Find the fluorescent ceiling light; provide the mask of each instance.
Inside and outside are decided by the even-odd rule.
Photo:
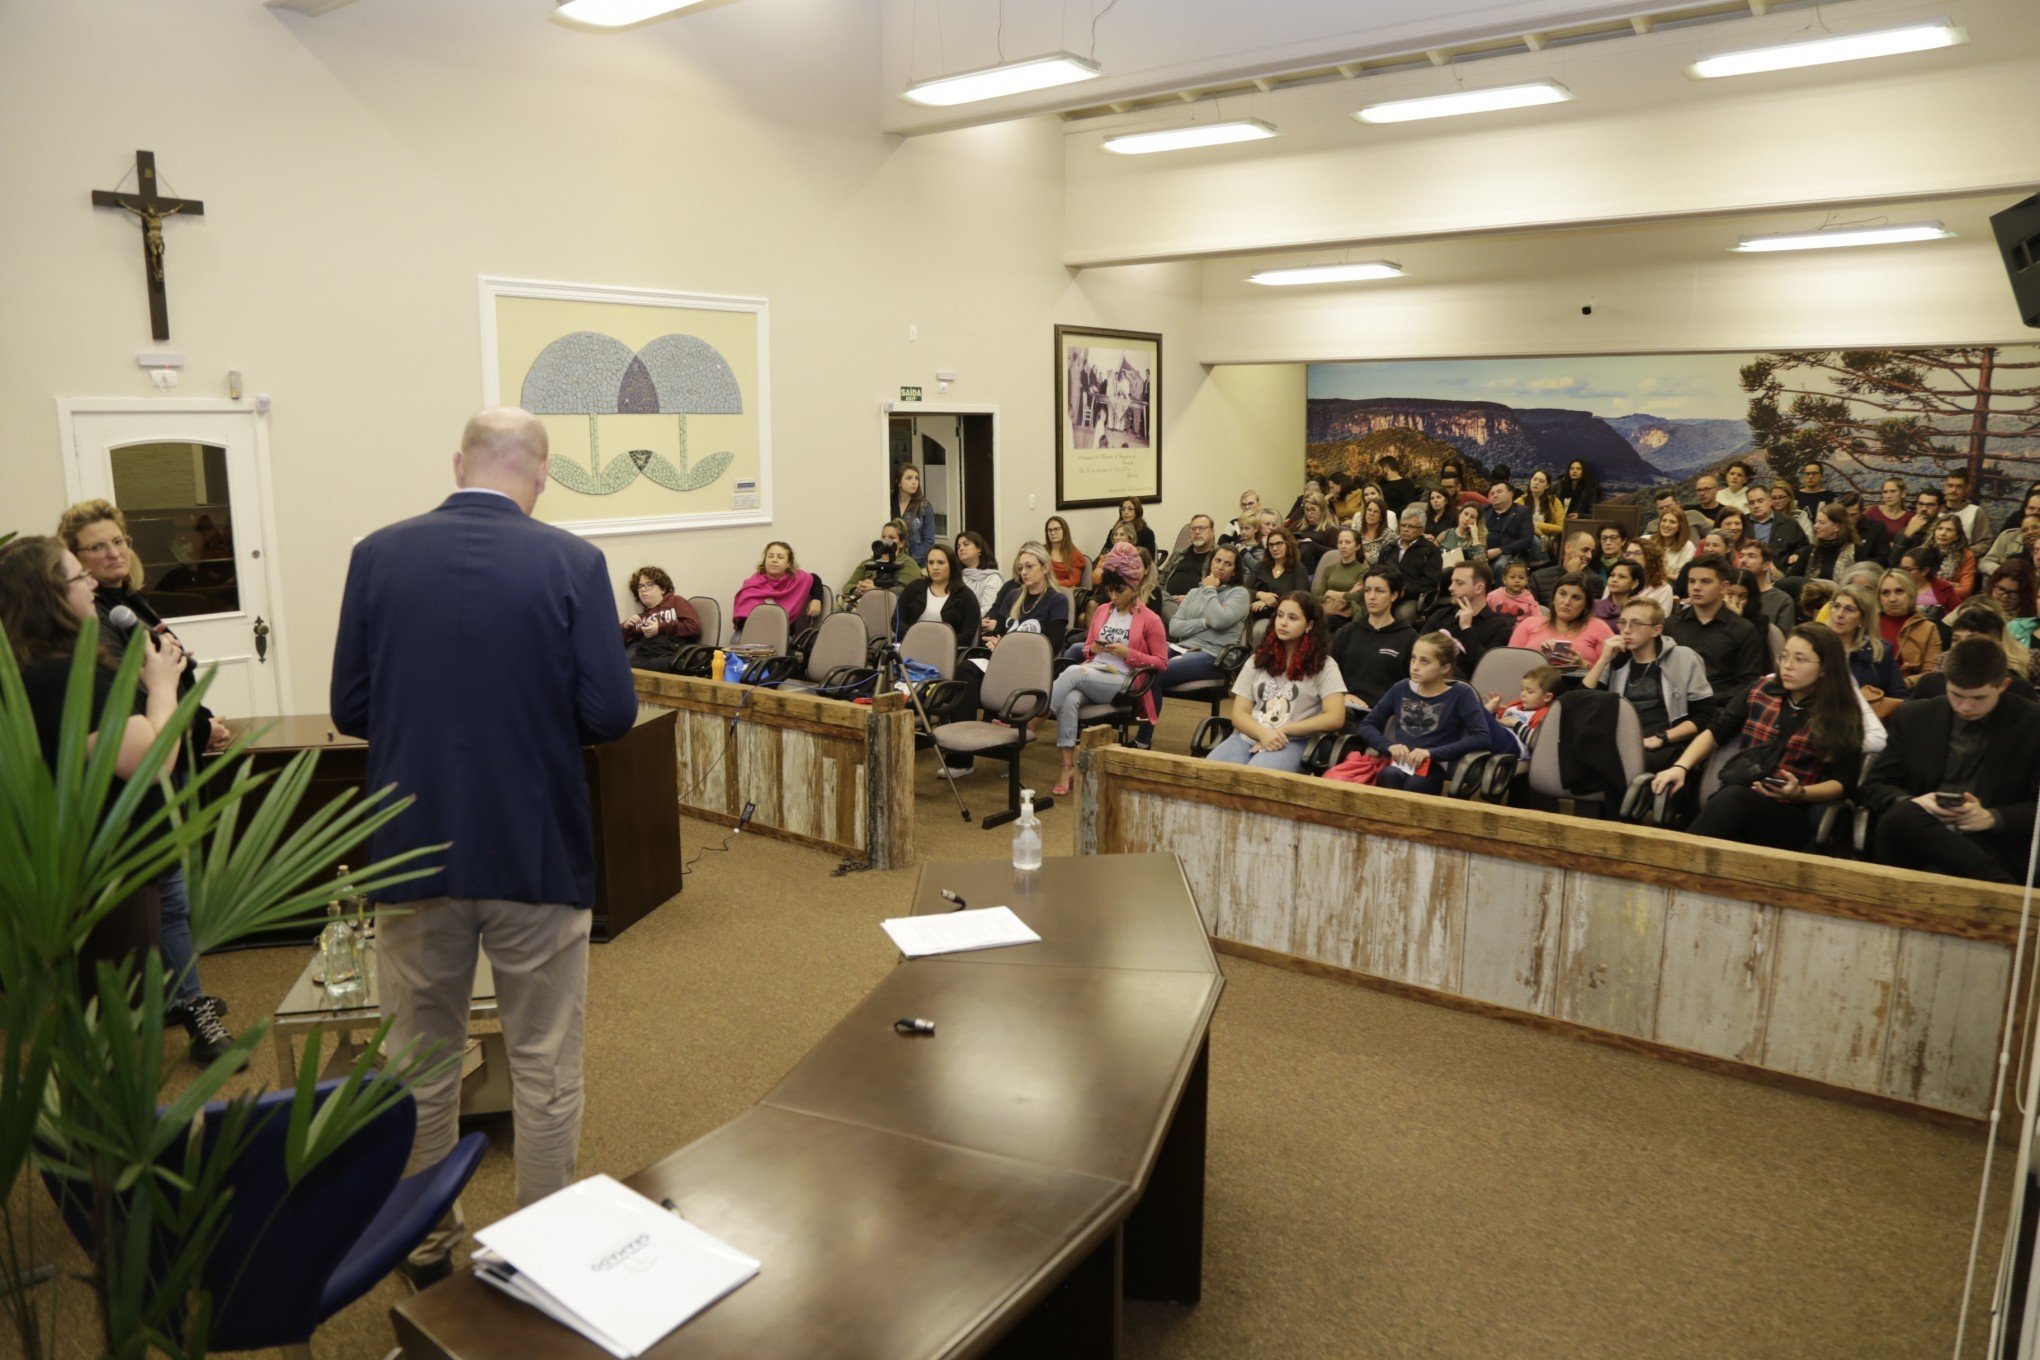
[[[1528,83],[1477,90],[1463,90],[1441,95],[1384,102],[1362,108],[1353,116],[1366,123],[1391,123],[1525,107],[1569,101],[1574,97],[1566,87],[1551,79]]]
[[[920,105],[943,107],[965,104],[1093,79],[1102,74],[1098,63],[1059,51],[1046,56],[1008,63],[909,85],[902,97]]]
[[[1127,155],[1143,154],[1268,139],[1277,135],[1277,129],[1267,122],[1249,119],[1203,124],[1107,137],[1102,144],[1102,150]]]
[[[1264,285],[1284,286],[1376,280],[1402,276],[1405,271],[1397,264],[1385,261],[1372,261],[1261,270],[1249,276],[1247,282]]]
[[[1687,67],[1688,74],[1697,78],[1717,78],[1931,50],[1966,43],[1966,33],[1946,18],[1928,23],[1726,53],[1697,60]]]
[[[1732,250],[1742,252],[1763,252],[1848,247],[1911,242],[1950,238],[1955,235],[1937,221],[1892,225],[1848,227],[1804,233],[1790,233],[1743,237]]]
[[[632,25],[692,6],[701,0],[565,0],[554,10],[554,17],[595,27],[614,28]]]

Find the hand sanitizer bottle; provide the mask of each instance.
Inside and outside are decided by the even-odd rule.
[[[1034,812],[1034,790],[1023,788],[1020,792],[1020,813],[1013,836],[1012,864],[1016,870],[1027,871],[1039,870],[1043,861],[1043,845],[1039,821]]]

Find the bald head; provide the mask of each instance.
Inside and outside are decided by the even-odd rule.
[[[463,488],[484,488],[508,493],[529,514],[545,481],[548,458],[548,435],[542,423],[530,413],[518,407],[496,407],[479,412],[466,423],[455,462],[456,483]]]

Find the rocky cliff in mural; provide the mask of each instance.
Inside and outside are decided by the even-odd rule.
[[[1488,467],[1505,463],[1518,478],[1540,467],[1560,473],[1571,459],[1583,459],[1607,487],[1646,484],[1656,479],[1657,472],[1612,425],[1587,411],[1558,408],[1518,408],[1495,402],[1400,398],[1326,399],[1308,401],[1307,432],[1313,463],[1333,464],[1366,455],[1361,445],[1395,444],[1407,458],[1435,463],[1454,450]],[[1405,432],[1414,438],[1384,440],[1389,432]]]

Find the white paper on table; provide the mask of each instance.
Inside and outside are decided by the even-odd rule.
[[[761,1264],[606,1175],[596,1175],[569,1186],[475,1234],[484,1251],[475,1256],[483,1278],[578,1331],[623,1360],[629,1360],[758,1273]]]
[[[1009,907],[1002,906],[885,920],[882,926],[902,955],[911,958],[937,954],[963,952],[1037,942],[1041,937],[1019,920]]]

